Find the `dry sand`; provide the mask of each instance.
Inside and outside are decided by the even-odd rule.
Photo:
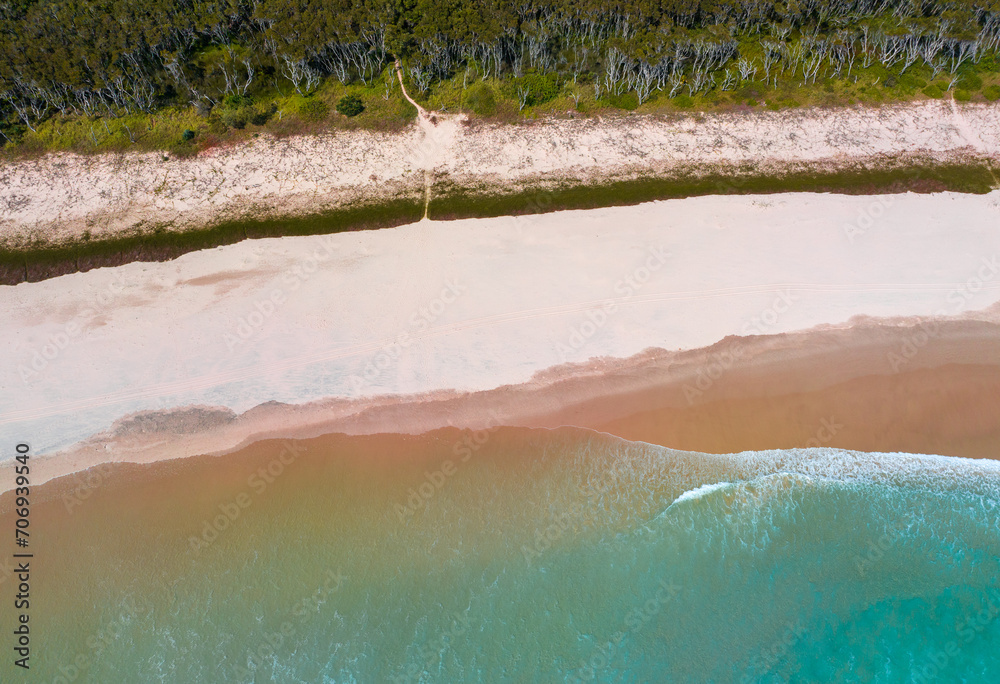
[[[425,116],[400,135],[355,131],[279,139],[264,137],[234,147],[210,150],[190,159],[165,158],[159,153],[88,156],[57,154],[0,166],[0,246],[57,243],[89,232],[93,237],[203,227],[225,219],[284,216],[320,212],[348,205],[423,194],[426,177],[450,181],[464,187],[501,186],[508,190],[544,182],[567,180],[587,182],[684,172],[757,173],[792,168],[849,168],[859,164],[896,165],[917,157],[946,162],[979,158],[1000,159],[1000,105],[957,105],[953,102],[925,102],[891,107],[696,114],[671,118],[625,116],[612,119],[551,120],[521,125],[468,125],[462,116]]]

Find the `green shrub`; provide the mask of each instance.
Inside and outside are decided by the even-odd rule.
[[[554,76],[535,73],[528,73],[521,77],[514,80],[515,93],[520,88],[527,88],[528,93],[525,102],[526,106],[533,106],[547,102],[556,97],[558,90]]]
[[[474,113],[481,116],[489,116],[495,113],[496,109],[496,103],[494,91],[488,84],[480,82],[468,89],[465,98],[465,104]]]
[[[689,108],[694,106],[694,100],[690,96],[686,95],[681,95],[671,99],[674,105],[680,108]]]
[[[922,92],[927,96],[936,99],[940,99],[944,94],[942,90],[939,86],[935,84],[931,84],[923,89]]]
[[[348,117],[352,117],[358,115],[364,110],[364,106],[360,98],[352,94],[342,97],[338,102],[336,108],[338,112]]]
[[[326,102],[320,99],[313,97],[307,97],[301,99],[298,103],[296,109],[299,115],[304,119],[310,121],[318,121],[327,117],[329,113],[329,108]]]
[[[182,139],[185,141],[190,141],[195,137],[196,133],[195,131],[189,129],[185,129],[182,134]]]
[[[995,84],[986,87],[983,91],[983,95],[990,101],[997,101],[1000,97],[1000,85]]]
[[[959,86],[964,90],[973,91],[977,91],[983,88],[983,82],[981,77],[974,73],[967,73],[962,75],[957,84]]]
[[[960,101],[966,102],[971,100],[972,94],[968,90],[962,89],[956,89],[954,92],[954,96],[955,100]]]
[[[611,105],[619,109],[627,110],[631,111],[636,109],[639,105],[638,98],[634,92],[627,92],[620,95],[614,95],[608,94],[602,99]]]
[[[223,100],[223,106],[228,109],[236,110],[253,104],[252,98],[248,96],[235,94],[229,94]]]
[[[221,121],[229,128],[235,129],[239,130],[245,128],[248,117],[248,112],[244,109],[236,110],[223,110],[220,114]]]

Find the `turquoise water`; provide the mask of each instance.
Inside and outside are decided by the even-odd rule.
[[[502,431],[441,481],[427,474],[453,454],[454,433],[383,439],[378,448],[413,457],[414,467],[374,468],[363,462],[373,447],[359,439],[309,443],[309,452],[262,493],[249,490],[251,504],[204,548],[192,552],[191,541],[212,511],[245,488],[244,470],[210,464],[131,488],[131,499],[110,489],[77,508],[45,542],[63,566],[49,569],[37,591],[53,605],[39,649],[44,681],[161,682],[530,682],[1000,682],[1000,471],[993,462],[857,454],[821,449],[728,456],[688,454],[574,430]],[[426,481],[434,493],[409,512],[399,506]]]

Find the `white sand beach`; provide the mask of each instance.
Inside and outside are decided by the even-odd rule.
[[[2,340],[0,434],[9,441],[31,435],[36,453],[53,453],[110,428],[115,421],[135,413],[205,405],[226,410],[190,414],[188,432],[199,433],[199,421],[230,423],[227,411],[241,413],[271,401],[290,404],[341,399],[328,418],[347,417],[372,403],[389,405],[405,395],[434,393],[438,398],[540,380],[538,374],[563,365],[591,362],[584,373],[651,348],[674,352],[707,348],[730,336],[774,336],[833,324],[851,327],[861,316],[898,319],[911,327],[931,318],[996,323],[996,309],[984,311],[1000,299],[1000,192],[982,196],[949,193],[850,197],[816,194],[691,198],[624,207],[507,218],[420,223],[378,231],[256,240],[185,255],[172,262],[129,264],[5,288],[0,309],[9,333]],[[253,433],[240,429],[221,440],[189,447],[208,452],[235,447]],[[147,440],[141,446],[162,458],[177,454],[169,447],[156,451]],[[284,412],[278,422],[292,431],[297,418]],[[417,420],[414,430],[438,426]],[[117,459],[108,441],[104,458]],[[155,417],[141,430],[157,431]]]

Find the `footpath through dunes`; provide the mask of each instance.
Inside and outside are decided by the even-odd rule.
[[[573,426],[676,449],[712,453],[824,446],[872,452],[902,452],[993,459],[1000,455],[1000,322],[994,309],[951,319],[859,319],[847,325],[768,336],[731,337],[707,348],[680,352],[652,349],[626,359],[605,358],[582,364],[562,366],[537,374],[530,382],[477,392],[445,391],[350,400],[330,399],[296,405],[268,402],[240,414],[224,407],[198,406],[133,414],[74,446],[37,460],[33,470],[36,483],[72,473],[77,487],[100,475],[85,470],[109,462],[149,463],[206,454],[226,454],[263,439],[288,438],[305,439],[333,433],[359,435],[390,433],[422,434],[448,425],[473,430],[468,446],[475,449],[499,426],[557,427]],[[13,485],[11,462],[0,464],[0,486],[5,491]]]
[[[546,120],[524,125],[470,124],[461,116],[422,111],[413,127],[400,134],[353,131],[279,139],[264,137],[230,148],[210,150],[193,158],[167,158],[157,153],[84,156],[57,154],[0,166],[0,282],[10,284],[121,263],[172,259],[185,252],[255,237],[324,233],[398,225],[426,217],[440,219],[544,212],[564,208],[589,208],[695,195],[803,191],[862,193],[951,190],[983,193],[996,184],[995,166],[1000,158],[1000,104],[961,105],[941,101],[877,108],[845,108],[687,115],[671,118],[632,116],[587,120]]]
[[[70,477],[32,488],[32,619],[46,628],[31,633],[40,675],[49,681],[73,667],[91,681],[115,681],[128,672],[135,681],[396,680],[431,670],[448,682],[480,681],[482,671],[504,672],[516,680],[589,678],[592,668],[640,681],[739,681],[768,673],[787,681],[890,667],[896,681],[944,648],[987,602],[1000,555],[1000,464],[990,461],[870,454],[823,449],[718,456],[674,451],[577,429],[497,428],[473,449],[469,433],[450,428],[423,435],[327,436],[308,440],[259,442],[226,457],[203,457],[143,466],[118,464],[82,490]],[[989,623],[949,666],[959,679],[1000,667],[997,630]],[[0,495],[0,525],[13,525],[13,495]],[[0,600],[12,601],[18,582],[0,580]],[[707,636],[723,634],[718,646],[704,652]],[[823,634],[823,639],[795,638],[795,634]],[[782,645],[782,658],[770,658],[776,644]]]

